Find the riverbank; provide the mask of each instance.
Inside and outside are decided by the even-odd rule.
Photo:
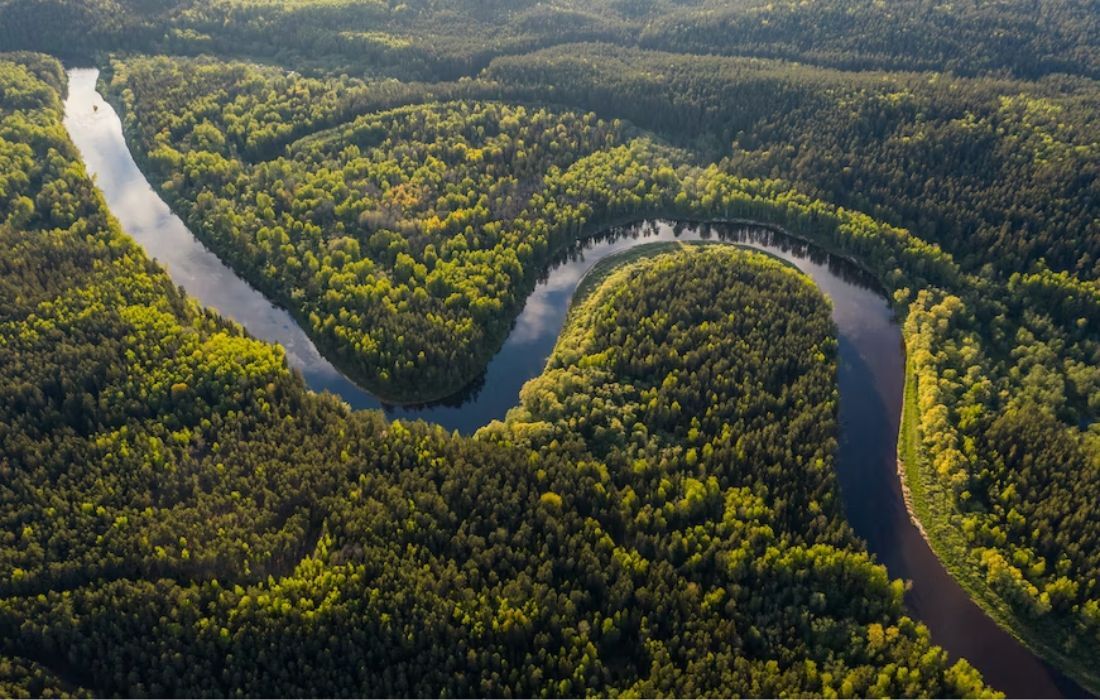
[[[1069,656],[1060,648],[1064,633],[1061,625],[1048,623],[1044,620],[1023,620],[988,583],[975,554],[966,541],[961,525],[953,521],[959,517],[950,494],[940,485],[921,446],[918,404],[918,379],[911,365],[912,359],[907,356],[901,426],[898,443],[898,474],[910,519],[948,572],[993,621],[1036,654],[1048,660],[1095,696],[1100,696],[1100,674],[1094,662],[1100,658],[1100,648]]]

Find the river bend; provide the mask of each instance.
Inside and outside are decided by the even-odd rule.
[[[885,298],[878,292],[873,281],[848,262],[794,238],[761,226],[726,224],[680,224],[658,220],[612,229],[579,245],[552,266],[531,294],[504,344],[472,387],[447,401],[419,407],[391,407],[350,381],[325,359],[287,311],[272,304],[197,240],[149,184],[129,152],[118,116],[96,91],[97,69],[69,69],[69,90],[65,106],[65,126],[121,227],[167,270],[174,282],[201,303],[240,323],[255,337],[284,346],[289,364],[300,372],[311,390],[334,392],[355,409],[380,408],[392,418],[423,419],[468,434],[515,406],[522,384],[540,374],[562,328],[572,296],[583,274],[601,259],[639,244],[660,241],[724,240],[771,253],[791,263],[811,277],[831,301],[838,334],[839,436],[837,467],[847,518],[892,576],[913,581],[906,600],[911,612],[928,626],[935,642],[978,667],[988,683],[1014,697],[1082,696],[1081,689],[996,625],[949,576],[907,515],[896,470],[896,448],[903,394],[904,350],[899,328]]]

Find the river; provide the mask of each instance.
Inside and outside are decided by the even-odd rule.
[[[390,407],[346,378],[323,357],[292,317],[252,288],[198,241],[149,184],[129,152],[117,114],[96,91],[96,69],[69,69],[69,91],[65,106],[65,125],[120,225],[196,300],[243,325],[255,337],[285,346],[289,364],[300,371],[311,390],[334,392],[355,409],[380,408],[392,418],[424,419],[467,434],[503,414],[517,403],[521,385],[540,374],[562,328],[572,295],[584,273],[600,260],[638,244],[664,240],[726,240],[770,253],[790,262],[811,277],[832,302],[839,347],[838,377],[840,434],[837,467],[847,518],[892,576],[913,582],[905,600],[912,613],[929,627],[934,641],[955,657],[965,657],[981,671],[989,684],[1013,697],[1083,696],[1082,689],[994,624],[947,573],[907,515],[896,470],[896,446],[903,395],[904,351],[899,328],[888,304],[871,279],[848,262],[784,234],[761,226],[730,224],[679,224],[657,220],[612,229],[579,245],[550,268],[526,302],[505,343],[473,386],[450,400],[420,407]]]

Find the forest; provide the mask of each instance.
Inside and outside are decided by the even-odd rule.
[[[614,263],[576,301],[545,372],[525,387],[509,415],[469,437],[348,409],[334,397],[309,392],[280,349],[190,301],[115,223],[62,125],[65,65],[96,65],[142,171],[200,240],[265,295],[288,309],[328,358],[369,391],[398,404],[445,398],[472,382],[499,349],[535,284],[565,249],[610,225],[658,216],[690,221],[749,220],[777,226],[863,266],[888,294],[906,343],[905,395],[899,454],[914,510],[944,566],[997,623],[1094,693],[1100,684],[1100,177],[1100,14],[1088,0],[977,2],[650,0],[475,2],[469,0],[0,0],[0,118],[0,645],[0,695],[976,695],[994,692],[966,662],[953,663],[905,609],[902,592],[845,523],[834,471],[837,434],[836,341],[825,301],[809,282],[773,260],[719,246],[653,248],[641,259]]]
[[[992,693],[964,661],[952,663],[902,607],[903,586],[869,558],[843,521],[830,464],[835,431],[835,342],[825,300],[799,273],[758,255],[714,248],[666,253],[607,280],[572,317],[566,337],[582,339],[570,355],[562,350],[507,421],[466,439],[422,423],[390,422],[307,391],[278,348],[261,343],[186,299],[111,219],[60,126],[59,64],[42,56],[6,55],[0,65],[3,113],[3,155],[20,166],[5,199],[4,317],[0,326],[3,467],[0,611],[0,689],[9,694],[240,695],[549,695],[598,694],[983,695]],[[586,438],[624,421],[630,425],[630,446]],[[669,286],[690,286],[693,293],[671,308],[665,301]],[[620,329],[622,354],[607,354],[606,329]],[[634,384],[645,366],[665,375],[661,382]],[[729,357],[701,349],[733,342],[740,351]]]

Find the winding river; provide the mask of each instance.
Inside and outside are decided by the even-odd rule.
[[[545,273],[524,307],[506,341],[475,385],[451,400],[420,407],[391,407],[352,383],[328,362],[287,312],[275,306],[236,275],[197,240],[150,186],[129,152],[118,116],[96,91],[96,69],[70,69],[64,123],[122,228],[142,245],[193,298],[242,324],[255,337],[285,346],[289,363],[300,372],[311,389],[336,393],[355,409],[380,408],[393,418],[424,419],[467,434],[503,414],[517,402],[520,386],[540,373],[561,330],[572,295],[584,273],[603,258],[642,243],[664,240],[725,240],[765,251],[788,261],[810,276],[831,300],[839,338],[840,440],[837,464],[847,517],[891,575],[913,581],[906,599],[911,612],[931,629],[933,639],[955,657],[964,657],[980,669],[988,683],[1014,697],[1083,696],[1083,690],[994,624],[950,577],[908,517],[896,471],[896,447],[903,393],[904,356],[900,330],[887,303],[872,281],[850,263],[776,231],[758,226],[726,224],[677,224],[658,220],[612,229],[579,245]]]

